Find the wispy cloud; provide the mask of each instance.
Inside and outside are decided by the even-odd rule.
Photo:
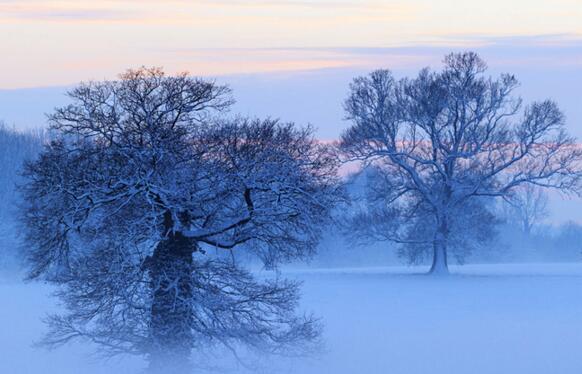
[[[520,35],[499,37],[489,35],[469,34],[451,34],[441,37],[444,44],[461,43],[469,45],[493,46],[507,46],[536,47],[540,46],[549,47],[580,47],[582,44],[582,33],[565,33],[561,34]]]
[[[369,8],[385,8],[390,7],[394,8],[402,6],[395,3],[391,4],[386,4],[386,2],[379,1],[343,0],[345,1],[331,0],[201,0],[193,2],[208,4],[231,6],[250,7],[260,6],[267,7],[283,7],[312,8],[338,9],[347,8],[356,9]]]
[[[480,49],[497,58],[504,57],[492,51],[505,48],[505,59],[526,65],[563,66],[580,66],[580,41],[582,37],[580,0],[556,0],[551,5],[545,0],[465,0],[462,5],[455,0],[304,0],[0,0],[0,35],[9,35],[0,42],[1,50],[0,71],[11,72],[0,76],[0,87],[67,83],[83,79],[109,77],[126,67],[140,65],[161,65],[174,69],[185,69],[208,75],[386,66],[408,66],[431,62],[446,51],[454,49]]]
[[[185,20],[191,21],[197,17],[239,18],[292,17],[328,17],[363,14],[370,17],[385,16],[390,13],[396,16],[417,8],[398,1],[390,4],[380,1],[368,0],[364,1],[346,0],[320,0],[316,1],[304,0],[251,0],[247,1],[227,0],[167,0],[163,1],[149,0],[103,0],[97,1],[79,0],[75,1],[69,0],[54,1],[42,0],[0,0],[0,20],[62,22],[119,21],[154,21],[162,19]],[[216,10],[221,10],[219,14],[215,13]],[[312,15],[308,12],[318,12]]]
[[[412,51],[390,48],[246,48],[226,49],[222,48],[190,49],[182,49],[162,49],[157,52],[172,56],[172,60],[177,62],[178,69],[187,70],[196,74],[219,76],[223,75],[257,73],[315,71],[343,68],[368,68],[388,63],[393,67],[404,67],[430,61],[430,54],[422,53],[418,50]]]
[[[180,61],[180,67],[195,72],[203,72],[208,75],[217,75],[263,72],[307,71],[342,68],[371,69],[382,67],[394,69],[401,69],[439,64],[443,55],[451,51],[474,50],[486,55],[493,64],[508,67],[512,66],[553,68],[570,67],[582,67],[582,36],[565,35],[542,35],[527,37],[521,36],[496,38],[483,36],[473,36],[460,39],[454,36],[443,38],[441,42],[392,47],[332,47],[312,48],[193,48],[161,49],[156,52],[173,56],[173,61]]]
[[[22,1],[5,0],[0,2],[0,19],[4,20],[21,21],[83,22],[92,21],[125,21],[138,19],[144,16],[145,12],[137,8],[130,8],[124,7],[107,2],[100,3],[96,1],[91,3],[81,2],[76,2]]]

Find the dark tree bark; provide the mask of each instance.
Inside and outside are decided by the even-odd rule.
[[[433,243],[433,258],[431,267],[428,273],[438,275],[440,274],[445,275],[449,273],[448,267],[447,254],[447,250],[448,228],[446,219],[441,218],[439,226],[434,238]]]
[[[150,264],[150,272],[152,295],[152,302],[150,328],[150,342],[149,353],[150,369],[152,373],[157,373],[171,369],[169,372],[185,371],[189,365],[189,358],[193,342],[191,326],[193,314],[192,307],[193,288],[192,281],[193,261],[192,257],[195,247],[190,240],[179,233],[169,235],[167,239],[159,243],[154,251]]]

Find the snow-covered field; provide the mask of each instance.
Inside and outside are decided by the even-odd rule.
[[[276,360],[283,373],[304,374],[372,374],[376,373],[405,374],[452,374],[456,373],[485,374],[552,373],[567,374],[582,373],[582,264],[545,264],[541,265],[476,265],[453,269],[455,275],[443,278],[413,274],[415,270],[403,268],[383,268],[286,271],[287,276],[304,280],[304,308],[322,317],[325,324],[325,352],[315,359]],[[25,284],[4,279],[0,284],[0,374],[38,373],[57,374],[138,373],[143,363],[135,359],[116,360],[104,363],[90,356],[90,347],[78,343],[50,352],[32,346],[44,329],[41,318],[56,308],[48,287],[37,283]]]

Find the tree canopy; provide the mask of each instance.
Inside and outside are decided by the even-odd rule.
[[[366,76],[354,79],[345,103],[346,118],[353,123],[342,135],[340,145],[346,160],[358,160],[375,167],[382,173],[383,202],[369,204],[364,211],[365,215],[382,217],[377,221],[390,222],[384,235],[398,242],[415,242],[417,230],[410,230],[420,219],[430,223],[429,241],[434,249],[432,272],[447,272],[447,246],[450,242],[451,224],[456,212],[466,211],[480,199],[493,197],[506,198],[519,186],[527,184],[569,192],[578,192],[581,173],[580,164],[582,151],[565,129],[565,119],[557,104],[547,100],[526,105],[514,92],[518,85],[517,79],[511,74],[503,74],[497,78],[486,76],[486,63],[473,52],[447,54],[442,71],[421,70],[417,77],[396,80],[389,70],[377,70]],[[471,236],[470,229],[464,225],[464,235]]]
[[[311,128],[296,128],[293,123],[219,116],[233,103],[228,87],[185,75],[167,76],[158,68],[126,71],[117,81],[83,83],[68,93],[73,103],[50,114],[51,129],[58,135],[34,162],[27,164],[23,192],[27,203],[24,218],[29,249],[30,278],[45,278],[61,286],[60,296],[65,302],[68,314],[53,316],[47,344],[59,344],[80,336],[98,343],[109,353],[147,354],[153,366],[184,359],[193,348],[217,344],[233,349],[240,344],[272,352],[284,352],[316,339],[320,330],[315,318],[294,316],[298,298],[298,284],[278,279],[261,282],[231,261],[210,255],[209,248],[232,250],[239,247],[254,252],[268,267],[298,257],[311,255],[338,194],[335,159],[329,155],[328,148],[314,140]]]

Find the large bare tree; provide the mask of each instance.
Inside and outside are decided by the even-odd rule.
[[[166,76],[159,68],[128,71],[115,81],[82,84],[68,93],[73,103],[50,114],[50,126],[58,136],[26,170],[27,183],[22,187],[26,203],[24,218],[31,278],[44,278],[58,285],[68,313],[51,317],[46,343],[56,346],[75,338],[85,338],[99,344],[107,352],[146,355],[152,371],[177,372],[186,369],[191,351],[221,345],[235,351],[240,346],[276,353],[299,352],[318,338],[319,325],[312,317],[294,315],[299,296],[297,283],[279,279],[257,282],[250,273],[223,256],[211,256],[210,248],[225,249],[244,248],[255,253],[268,266],[313,253],[336,196],[336,164],[325,146],[313,140],[311,128],[297,129],[292,123],[243,119],[223,120],[212,118],[232,104],[229,88],[186,75]]]
[[[417,77],[396,80],[388,70],[376,70],[368,76],[356,78],[350,86],[350,92],[345,104],[345,110],[353,125],[343,133],[340,145],[346,159],[362,161],[365,166],[374,165],[382,174],[383,199],[367,205],[363,212],[365,216],[374,218],[366,223],[381,222],[384,227],[384,236],[406,245],[425,241],[415,228],[421,220],[429,232],[433,251],[431,273],[448,273],[447,253],[451,240],[451,228],[456,225],[458,236],[461,216],[469,214],[476,203],[484,198],[505,197],[518,187],[528,184],[570,192],[577,192],[580,175],[581,150],[565,129],[564,116],[555,102],[547,100],[526,105],[514,92],[519,83],[513,75],[505,74],[496,79],[486,76],[486,64],[476,53],[452,53],[444,58],[444,67],[441,71],[421,70]],[[464,233],[469,236],[473,228],[466,220]],[[366,224],[355,227],[366,236]]]

